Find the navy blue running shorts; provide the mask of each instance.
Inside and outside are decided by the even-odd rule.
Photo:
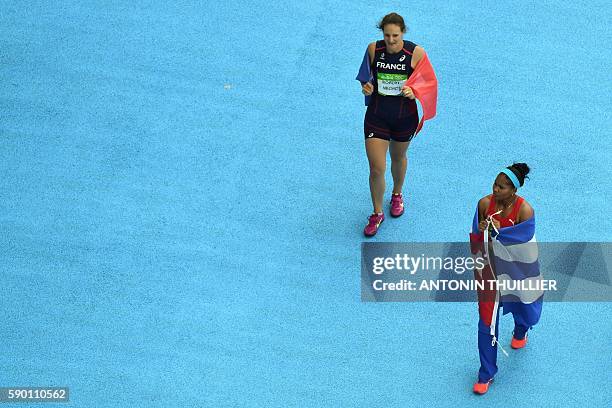
[[[419,120],[418,114],[415,101],[399,101],[402,103],[388,103],[384,105],[375,101],[368,106],[364,121],[364,135],[366,139],[371,138],[376,138],[401,142],[409,142],[414,136]]]
[[[364,120],[364,135],[366,139],[371,138],[377,138],[387,140],[392,140],[398,142],[410,142],[414,136],[418,123],[418,115],[415,115],[398,119],[391,119],[382,117],[373,113],[368,110]]]

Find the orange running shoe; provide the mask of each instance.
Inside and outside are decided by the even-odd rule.
[[[524,339],[520,340],[516,339],[513,335],[511,342],[511,347],[514,349],[520,349],[526,346],[527,342],[527,335],[525,335]]]
[[[485,394],[488,390],[489,389],[489,385],[493,382],[493,378],[488,381],[489,382],[484,383],[476,382],[473,387],[473,392],[477,394],[481,395]]]

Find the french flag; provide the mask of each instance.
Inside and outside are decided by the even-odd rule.
[[[517,316],[530,327],[534,325],[539,321],[542,309],[544,292],[538,284],[542,279],[538,259],[538,248],[535,233],[535,216],[523,222],[513,226],[499,229],[491,234],[486,231],[482,233],[478,231],[478,209],[476,209],[470,235],[471,251],[474,255],[484,257],[486,264],[482,270],[475,270],[475,279],[484,281],[491,280],[496,280],[500,286],[500,291],[485,290],[478,293],[480,318],[486,325],[491,327],[491,334],[494,335],[498,307],[503,306],[503,314],[512,313]]]

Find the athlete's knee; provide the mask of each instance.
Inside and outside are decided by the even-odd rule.
[[[406,161],[407,159],[407,157],[406,152],[399,153],[395,152],[394,154],[393,151],[390,155],[393,163],[402,163]]]
[[[399,162],[403,162],[407,160],[407,158],[408,144],[393,143],[390,148],[390,151],[389,151],[392,162],[396,163]]]
[[[386,167],[386,166],[384,162],[382,163],[370,163],[370,176],[373,177],[383,177],[385,173]]]

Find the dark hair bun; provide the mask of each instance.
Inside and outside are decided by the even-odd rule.
[[[508,168],[516,174],[521,186],[523,186],[525,179],[529,177],[526,176],[529,174],[530,170],[529,166],[525,163],[513,163],[512,165],[508,167]]]

